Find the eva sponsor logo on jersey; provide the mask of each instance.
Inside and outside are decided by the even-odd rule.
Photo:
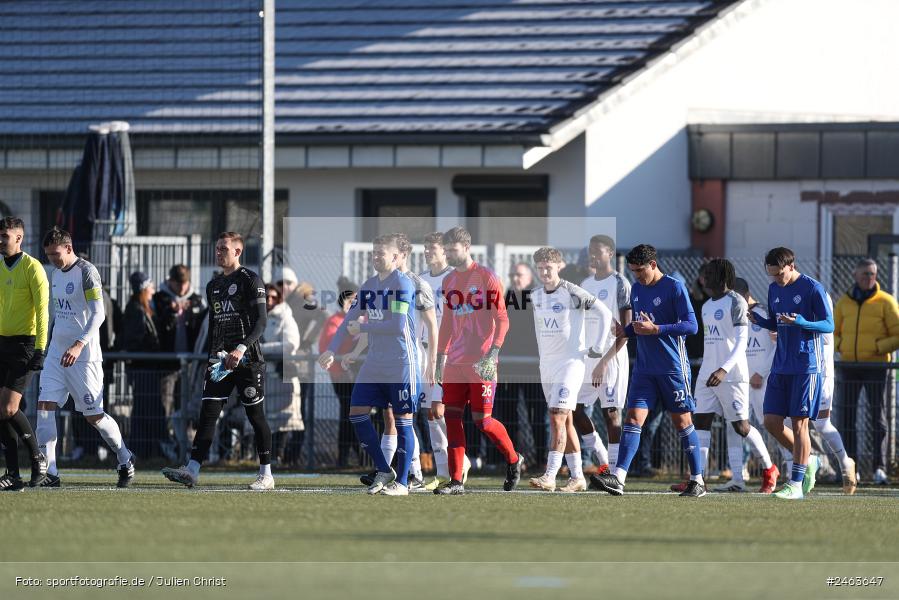
[[[213,304],[213,310],[214,314],[219,315],[235,313],[236,309],[232,301],[225,299],[227,300],[215,301]]]
[[[56,305],[57,311],[68,312],[72,312],[73,310],[71,304],[68,299],[62,298],[55,298]]]

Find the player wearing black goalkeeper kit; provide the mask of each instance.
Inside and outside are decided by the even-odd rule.
[[[209,309],[210,366],[207,370],[204,384],[201,413],[188,465],[178,468],[166,468],[161,472],[170,480],[191,487],[197,483],[201,464],[208,456],[218,418],[224,405],[235,388],[254,431],[256,448],[260,463],[258,478],[247,487],[256,492],[275,488],[270,466],[272,437],[263,406],[265,365],[259,342],[266,325],[266,293],[264,284],[257,274],[240,265],[240,257],[243,251],[243,238],[233,231],[220,234],[215,248],[217,264],[223,269],[223,274],[210,281],[206,290]],[[216,374],[223,372],[228,373],[217,382]]]

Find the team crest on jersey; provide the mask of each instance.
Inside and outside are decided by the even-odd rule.
[[[732,403],[733,409],[738,412],[742,409],[743,405],[742,401],[734,400]]]
[[[90,393],[86,393],[83,398],[83,402],[87,405],[92,405],[95,401],[95,400]]]
[[[72,294],[74,291],[75,287],[73,282],[68,282],[65,288],[66,295],[67,294]]]
[[[719,320],[723,319],[724,313],[725,312],[721,309],[717,309],[714,314],[714,319]]]
[[[570,392],[568,388],[564,386],[561,386],[559,390],[559,398],[561,399],[565,399],[569,396]]]
[[[551,308],[552,308],[553,312],[558,313],[562,312],[563,308],[562,304],[556,303],[554,304],[553,304]]]
[[[237,289],[237,285],[232,283],[229,287],[227,291],[228,295],[233,295],[236,293]]]
[[[757,324],[753,323],[752,325],[751,323],[751,327],[754,332],[758,332],[761,330],[761,326],[760,326]]]
[[[653,305],[657,307],[661,304],[661,298],[659,297],[655,297],[653,300]]]
[[[610,398],[614,396],[615,391],[613,387],[606,387],[606,396]]]
[[[800,304],[801,300],[802,299],[800,295],[797,295],[793,297],[793,300],[796,305]]]
[[[604,289],[601,289],[598,294],[598,298],[601,300],[606,300],[608,297],[608,290]]]
[[[253,387],[247,387],[244,391],[244,396],[247,398],[253,398],[256,396],[257,392],[255,388]]]
[[[475,294],[478,292],[478,288],[476,286],[472,286],[468,289],[471,294]]]

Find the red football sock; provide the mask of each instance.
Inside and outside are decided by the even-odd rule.
[[[478,426],[497,447],[506,459],[507,463],[511,464],[517,462],[518,455],[510,438],[503,424],[489,416],[477,422]]]
[[[464,464],[465,444],[465,435],[461,416],[450,415],[447,411],[445,418],[447,428],[448,448],[448,467],[451,479],[458,481],[462,481],[462,477]]]

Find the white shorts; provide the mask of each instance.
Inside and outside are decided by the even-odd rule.
[[[419,345],[418,348],[420,358],[419,363],[421,378],[420,385],[424,395],[419,405],[420,408],[430,408],[434,402],[442,402],[443,392],[443,387],[437,384],[430,386],[426,383],[424,376],[428,359],[427,350]]]
[[[825,376],[823,379],[823,384],[819,408],[819,412],[827,410],[831,410],[833,402],[835,385],[835,378],[832,376]]]
[[[749,387],[749,401],[752,414],[758,423],[762,425],[764,424],[764,411],[763,407],[765,394],[768,380],[768,376],[764,376],[761,388],[757,389]]]
[[[540,365],[540,372],[543,391],[549,408],[556,408],[573,410],[576,408],[578,392],[583,382],[585,365],[584,360],[570,360],[560,364]]]
[[[40,384],[38,401],[43,402],[54,402],[61,408],[66,402],[70,393],[74,400],[75,409],[83,415],[90,416],[103,414],[103,377],[102,362],[96,361],[77,362],[69,367],[62,367],[58,358],[50,359],[48,358],[43,369],[40,373]]]
[[[586,358],[584,381],[578,393],[577,403],[582,404],[587,408],[593,406],[598,399],[602,409],[612,408],[623,409],[626,403],[629,377],[628,359],[626,354],[619,353],[617,359],[609,364],[604,382],[599,388],[593,387],[592,380],[592,371],[599,362],[599,358]]]
[[[745,420],[749,419],[749,382],[723,382],[714,387],[709,387],[705,384],[705,380],[700,377],[694,396],[696,407],[695,414],[711,413],[722,415],[725,420],[729,422]]]

